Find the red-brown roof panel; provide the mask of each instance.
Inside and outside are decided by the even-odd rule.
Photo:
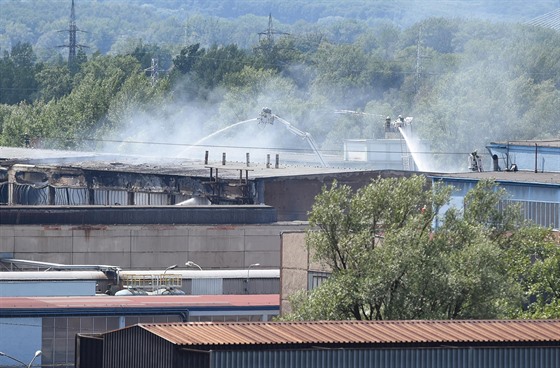
[[[268,322],[208,323],[140,324],[139,326],[177,345],[232,345],[285,344],[296,344],[301,343],[314,344],[369,343],[457,343],[474,342],[489,343],[539,341],[560,342],[560,320],[466,320],[464,321],[336,321],[292,322]]]
[[[45,297],[4,297],[0,298],[0,313],[3,308],[10,309],[40,309],[63,308],[71,309],[74,308],[131,308],[170,307],[174,306],[179,307],[242,307],[279,306],[279,294],[260,294],[258,295],[169,295],[147,296],[109,296],[105,295],[91,296]]]

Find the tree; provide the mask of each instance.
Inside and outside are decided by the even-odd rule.
[[[72,77],[71,72],[67,65],[59,64],[47,64],[41,71],[37,73],[36,77],[39,87],[39,97],[47,102],[53,99],[59,99],[69,94],[72,90]]]
[[[200,49],[200,44],[197,43],[181,49],[180,54],[173,59],[173,65],[175,70],[176,70],[181,74],[185,74],[189,73],[192,69],[194,65],[201,56],[204,55],[205,51],[204,49]]]
[[[517,285],[522,298],[509,305],[508,318],[560,318],[560,248],[557,240],[550,229],[533,226],[525,226],[505,239],[502,245],[505,250],[506,263],[509,265],[508,272],[512,278],[517,281]]]
[[[15,104],[23,101],[30,102],[33,100],[37,89],[37,81],[35,80],[36,64],[36,57],[30,43],[18,43],[11,48],[11,53],[5,53],[3,60],[0,60],[0,103]]]
[[[169,51],[163,49],[159,46],[155,44],[143,44],[141,40],[140,41],[133,51],[129,54],[137,59],[140,64],[142,69],[145,70],[151,68],[152,64],[152,60],[157,60],[158,64],[158,68],[161,70],[166,70],[170,68],[173,64],[171,55]]]
[[[370,98],[371,81],[368,64],[369,62],[369,56],[356,45],[336,45],[327,43],[323,43],[318,50],[313,56],[314,62],[317,67],[317,76],[313,82],[313,86],[317,93],[323,94],[338,105],[345,104],[347,108],[354,108]],[[348,106],[348,101],[352,101],[353,106]]]
[[[317,289],[297,294],[292,300],[293,311],[286,319],[322,319],[326,318],[347,319],[444,319],[495,318],[523,314],[521,290],[530,290],[536,283],[523,284],[527,274],[535,274],[535,268],[520,267],[512,268],[506,256],[519,242],[510,230],[518,228],[520,232],[529,231],[529,224],[520,224],[515,205],[501,213],[494,209],[506,194],[490,181],[481,181],[465,198],[464,209],[450,208],[442,215],[438,214],[441,207],[449,201],[451,188],[437,184],[429,190],[424,177],[414,176],[409,178],[378,179],[354,193],[349,186],[334,183],[330,189],[325,188],[317,197],[309,218],[311,228],[307,235],[307,244],[317,258],[332,270],[332,276]],[[539,270],[546,269],[554,281],[554,294],[533,309],[541,311],[543,307],[559,300],[560,278],[557,270],[551,271],[560,258],[553,258],[543,255],[545,261]],[[542,238],[534,237],[536,245],[543,246]],[[433,228],[435,217],[441,217],[437,228]]]
[[[275,70],[277,72],[283,72],[291,65],[301,59],[301,53],[296,48],[294,39],[286,37],[283,37],[276,41],[274,39],[264,38],[260,40],[258,45],[254,50],[254,65],[259,68]]]
[[[228,75],[232,73],[236,73],[242,70],[246,64],[246,51],[240,49],[235,45],[231,44],[226,46],[213,46],[206,51],[194,64],[192,72],[198,85],[207,91],[210,91],[221,84]]]

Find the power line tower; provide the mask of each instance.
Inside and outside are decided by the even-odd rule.
[[[428,59],[429,57],[422,54],[423,41],[422,36],[422,27],[421,25],[418,31],[417,41],[416,60],[415,83],[415,92],[418,92],[420,85],[420,80],[422,73],[422,68],[421,63],[422,59]]]
[[[147,72],[151,72],[150,73],[151,84],[153,88],[157,83],[159,75],[159,70],[158,59],[156,58],[152,58],[151,61],[151,67],[150,67],[144,70]]]
[[[285,32],[279,31],[274,29],[272,23],[272,17],[270,12],[269,17],[268,26],[267,30],[258,33],[259,35],[259,41],[261,41],[264,37],[269,43],[273,42],[273,38],[275,34],[285,35],[289,35],[290,34]]]
[[[64,47],[69,49],[68,63],[71,64],[75,61],[76,56],[77,48],[86,48],[89,46],[82,45],[77,43],[76,35],[78,31],[85,32],[78,29],[76,25],[75,8],[74,0],[72,0],[71,7],[71,13],[70,17],[69,26],[67,30],[62,30],[58,32],[68,32],[69,36],[69,40],[68,44],[57,46],[60,47]]]

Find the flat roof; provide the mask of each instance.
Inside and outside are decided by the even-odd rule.
[[[55,297],[0,297],[0,315],[5,316],[7,310],[37,310],[60,309],[79,309],[83,308],[94,309],[123,309],[132,308],[136,309],[147,308],[161,308],[178,307],[191,309],[196,308],[202,309],[213,308],[248,308],[279,307],[279,294],[260,294],[256,295],[168,295],[148,296],[144,295],[132,296],[111,296],[107,295]]]
[[[560,148],[560,139],[554,139],[552,140],[518,140],[498,142],[490,142],[490,146],[498,145],[511,146],[529,146],[534,147],[536,144],[540,147]]]
[[[50,150],[0,146],[0,165],[27,164],[42,167],[54,167],[101,171],[202,177],[209,177],[211,167],[215,176],[216,169],[220,178],[233,179],[240,179],[240,170],[245,180],[246,170],[249,170],[249,179],[325,174],[346,173],[365,171],[372,171],[366,167],[352,162],[342,162],[340,157],[324,157],[330,167],[323,167],[313,159],[313,155],[288,153],[280,153],[279,167],[275,169],[275,158],[271,156],[271,163],[268,167],[264,161],[251,161],[248,167],[245,162],[227,161],[223,166],[221,161],[211,160],[207,163],[202,160],[171,157],[133,156],[118,154],[87,152]],[[340,165],[357,167],[343,167]]]
[[[185,323],[142,324],[128,328],[137,327],[148,331],[176,345],[231,345],[320,344],[388,344],[411,343],[493,343],[520,342],[560,342],[560,320],[448,320],[442,321],[411,320],[407,321],[326,321],[304,322],[279,322]]]
[[[192,268],[187,270],[177,269],[169,271],[153,269],[154,270],[120,270],[119,274],[121,278],[162,275],[164,272],[169,276],[173,276],[180,277],[184,279],[246,279],[248,275],[248,269],[210,269],[202,270],[196,269],[196,265]],[[101,271],[76,270],[26,271],[0,271],[0,282],[13,281],[36,281],[59,280],[77,280],[75,281],[108,279],[107,275]],[[250,270],[250,274],[251,278],[280,278],[280,269],[262,269],[255,267]],[[73,265],[62,265],[71,267]],[[0,262],[4,261],[0,258]]]
[[[475,172],[453,173],[446,173],[430,174],[429,177],[436,178],[466,180],[472,180],[476,181],[484,179],[492,179],[498,182],[534,183],[539,184],[547,184],[560,185],[560,172],[538,172],[536,173],[532,171],[487,171],[485,172]]]

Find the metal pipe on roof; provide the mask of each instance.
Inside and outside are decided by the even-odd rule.
[[[108,278],[104,272],[100,271],[54,271],[50,272],[34,271],[9,271],[5,272],[0,272],[0,281],[24,281],[31,280],[35,281],[58,280],[107,280]]]
[[[3,318],[18,318],[41,317],[83,317],[122,316],[142,316],[165,315],[178,315],[182,320],[182,322],[188,322],[190,313],[189,308],[172,306],[173,307],[156,306],[158,307],[117,307],[97,308],[93,307],[77,308],[45,308],[41,309],[35,308],[20,308],[2,309]]]
[[[538,146],[536,142],[535,145],[535,161],[534,172],[537,173],[538,171]]]
[[[7,258],[2,258],[0,261],[2,262],[16,264],[26,265],[38,267],[45,267],[49,269],[60,270],[93,270],[104,271],[111,270],[115,271],[121,268],[117,266],[107,265],[70,265],[55,263],[35,261],[19,259]]]

